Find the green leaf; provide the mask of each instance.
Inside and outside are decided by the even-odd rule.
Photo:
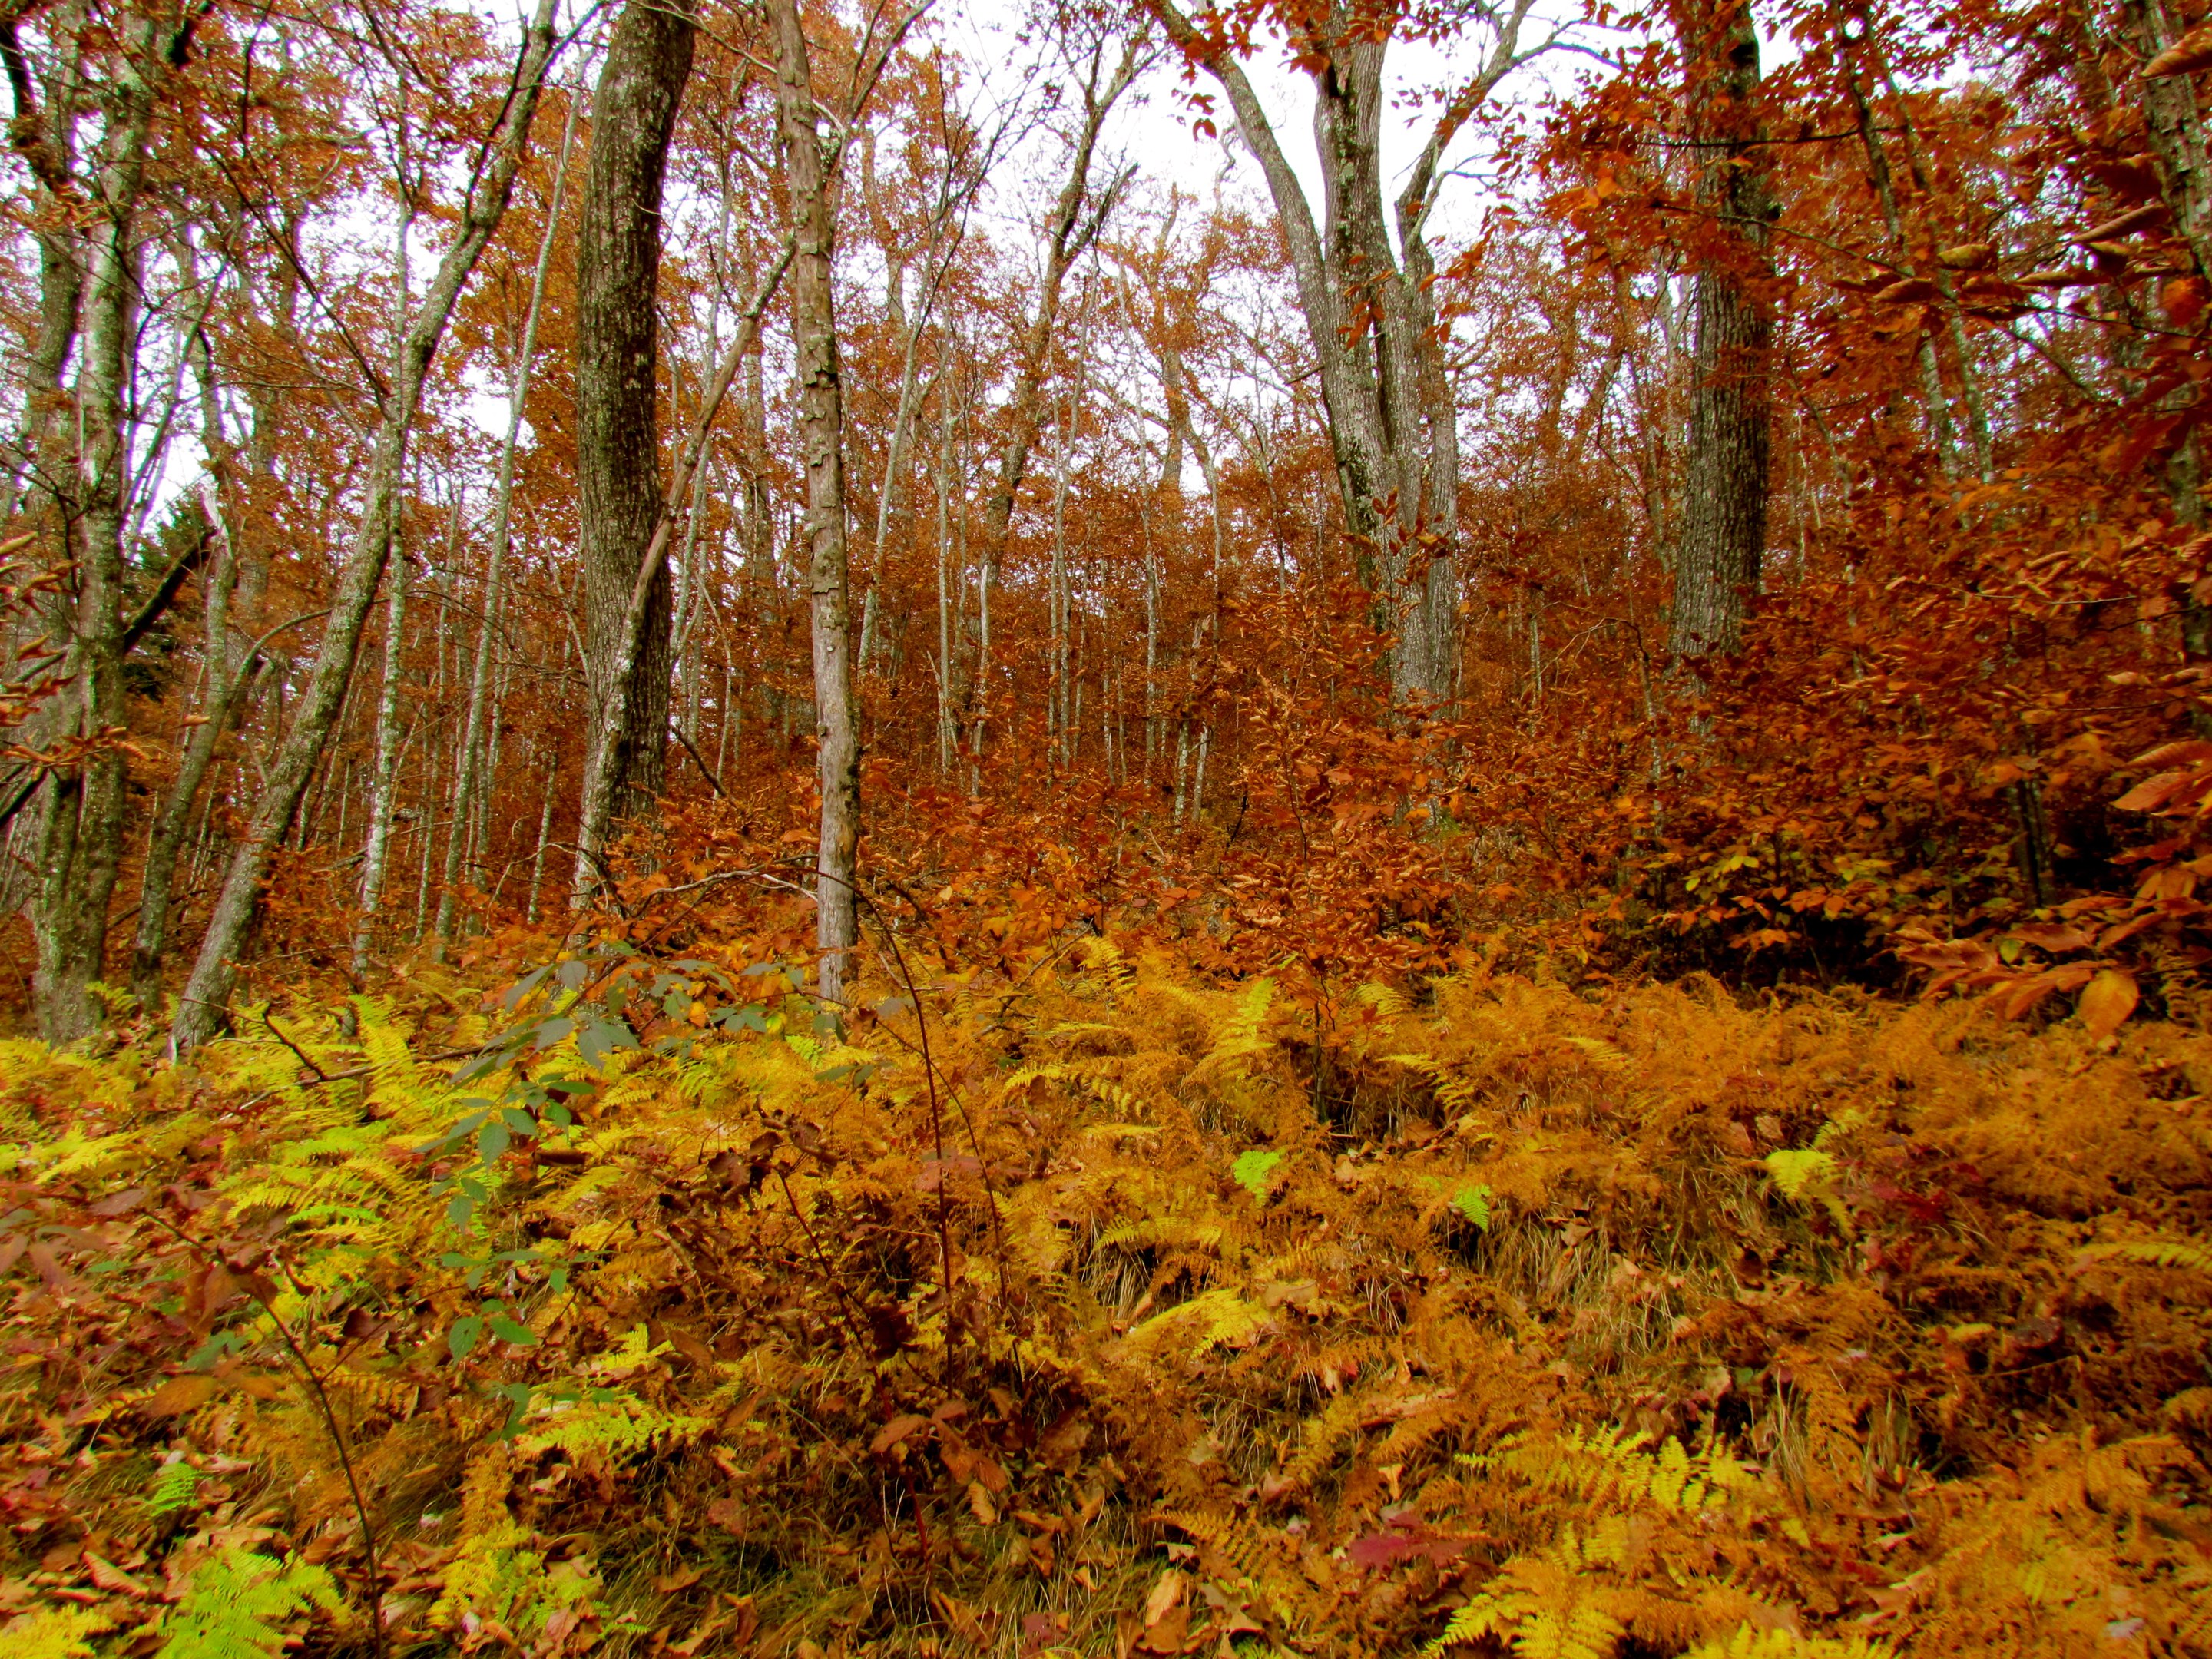
[[[456,1361],[465,1359],[477,1344],[485,1322],[479,1316],[467,1316],[457,1321],[448,1333],[448,1348]]]
[[[502,1315],[492,1316],[487,1322],[493,1334],[514,1346],[526,1347],[537,1346],[539,1339],[532,1331],[512,1318]]]
[[[477,1141],[480,1161],[488,1165],[495,1163],[507,1152],[511,1142],[510,1133],[503,1123],[495,1122],[485,1125],[478,1133]]]
[[[1486,1232],[1492,1223],[1491,1201],[1493,1190],[1487,1185],[1477,1183],[1460,1189],[1452,1195],[1451,1205],[1454,1209],[1478,1229]]]
[[[635,1034],[621,1021],[589,1018],[578,1034],[577,1052],[586,1064],[597,1067],[602,1064],[609,1054],[619,1049],[638,1048]]]
[[[1273,1149],[1252,1148],[1241,1154],[1232,1165],[1231,1176],[1257,1200],[1264,1203],[1267,1198],[1272,1173],[1287,1155],[1283,1151]]]
[[[1805,1195],[1809,1188],[1815,1188],[1836,1170],[1834,1157],[1824,1151],[1808,1149],[1778,1149],[1767,1154],[1763,1162],[1771,1176],[1786,1195],[1793,1199]]]

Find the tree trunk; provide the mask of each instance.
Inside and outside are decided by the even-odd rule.
[[[457,781],[457,818],[470,824],[470,836],[456,832],[449,840],[436,927],[441,955],[452,940],[465,849],[473,833],[477,800],[485,787],[483,769],[490,665],[510,541],[514,465],[534,360],[534,352],[552,256],[561,218],[570,150],[581,96],[580,88],[572,91],[509,395],[508,419],[500,453],[490,538]]]
[[[632,644],[624,637],[631,594],[662,515],[663,494],[657,418],[658,321],[657,285],[661,252],[660,214],[666,158],[677,112],[691,69],[696,24],[689,5],[629,0],[615,26],[598,85],[577,252],[579,286],[576,323],[577,471],[586,617],[586,667],[592,708],[586,742],[586,779],[607,775],[614,822],[649,815],[663,787],[670,689],[671,579],[665,562],[652,580],[642,629]],[[617,677],[631,680],[623,720],[611,731],[607,716]]]
[[[793,225],[793,315],[799,400],[799,441],[808,488],[805,531],[810,551],[812,653],[821,798],[817,880],[818,993],[825,1001],[842,1000],[851,949],[858,943],[855,879],[860,814],[859,750],[853,708],[847,514],[843,492],[842,385],[832,283],[835,228],[830,155],[824,151],[811,85],[810,55],[796,0],[768,0],[778,67],[781,137]]]
[[[1702,146],[1699,201],[1711,218],[1711,232],[1698,248],[1693,299],[1694,333],[1690,435],[1685,463],[1685,505],[1677,562],[1672,644],[1686,662],[1739,648],[1748,598],[1757,590],[1765,536],[1769,489],[1769,351],[1772,325],[1760,284],[1772,270],[1769,246],[1770,198],[1759,167],[1754,99],[1759,82],[1758,40],[1747,0],[1720,0],[1717,7],[1680,13],[1677,27],[1686,73],[1690,129]]]
[[[41,1035],[53,1043],[74,1041],[96,1024],[100,1011],[88,988],[103,975],[112,902],[123,849],[127,780],[125,752],[113,741],[128,726],[123,677],[124,591],[131,497],[131,388],[143,263],[138,215],[155,107],[188,35],[145,17],[132,20],[104,97],[106,119],[90,206],[94,219],[78,383],[77,592],[70,644],[72,684],[65,706],[77,738],[94,745],[82,761],[50,772],[40,861],[42,884],[34,930],[39,955],[33,995]]]
[[[221,1029],[270,865],[343,706],[362,634],[390,551],[401,462],[430,363],[468,278],[505,214],[556,46],[553,21],[556,0],[539,0],[526,31],[512,94],[486,153],[485,165],[464,199],[451,244],[408,332],[364,482],[362,516],[342,571],[301,708],[279,748],[246,835],[233,856],[172,1030],[172,1047],[180,1054],[195,1048]]]
[[[245,664],[229,641],[239,566],[236,542],[224,520],[216,488],[210,479],[203,483],[202,504],[217,540],[218,555],[209,580],[203,644],[206,658],[206,690],[201,720],[186,738],[176,776],[163,802],[149,841],[140,884],[140,904],[131,967],[131,988],[143,1008],[156,1009],[168,938],[176,864],[191,826],[191,809],[226,729]],[[215,392],[211,380],[206,390],[212,411]]]
[[[1261,165],[1291,258],[1299,306],[1316,356],[1345,520],[1358,568],[1377,598],[1377,622],[1390,632],[1393,693],[1397,702],[1431,705],[1449,699],[1453,682],[1456,582],[1452,556],[1458,497],[1456,429],[1430,289],[1435,270],[1423,234],[1445,147],[1516,64],[1519,32],[1531,9],[1528,0],[1490,15],[1495,38],[1478,69],[1440,115],[1396,208],[1403,260],[1391,248],[1384,195],[1381,138],[1387,34],[1378,38],[1370,18],[1345,3],[1315,15],[1295,45],[1314,82],[1316,137],[1324,186],[1324,218],[1317,228],[1312,208],[1248,78],[1234,57],[1213,48],[1173,0],[1144,0],[1172,39],[1223,86],[1248,149]]]

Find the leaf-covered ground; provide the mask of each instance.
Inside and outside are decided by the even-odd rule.
[[[599,954],[493,989],[414,981],[406,1000],[273,1011],[186,1067],[126,1048],[99,1058],[0,1048],[9,1367],[0,1385],[1,1607],[10,1656],[316,1653],[967,1654],[1651,1655],[2212,1653],[2212,1490],[2209,1492],[2212,1040],[2175,1024],[2002,1026],[1971,1010],[1812,999],[1745,1006],[1701,983],[1603,994],[1474,969],[1412,1000],[1374,986],[1318,1018],[1311,989],[1268,980],[1207,985],[1097,941],[1021,979],[873,987],[841,1022],[766,971]]]

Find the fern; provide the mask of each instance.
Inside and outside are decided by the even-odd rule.
[[[287,1638],[283,1626],[316,1609],[335,1613],[343,1604],[331,1577],[323,1567],[295,1559],[283,1562],[235,1547],[221,1552],[193,1571],[182,1601],[161,1623],[165,1639],[157,1659],[242,1659],[276,1653]]]
[[[1279,1150],[1255,1147],[1242,1152],[1235,1161],[1231,1170],[1232,1178],[1256,1200],[1264,1204],[1268,1195],[1273,1173],[1287,1154]]]
[[[5,1626],[9,1659],[88,1659],[94,1651],[89,1638],[112,1628],[115,1621],[110,1614],[94,1607],[60,1607],[39,1608]]]
[[[2179,1240],[2151,1240],[2102,1244],[2087,1247],[2079,1253],[2082,1260],[2116,1259],[2157,1267],[2179,1268],[2212,1276],[2212,1249]]]
[[[180,1457],[160,1468],[144,1500],[145,1512],[149,1518],[159,1518],[191,1506],[201,1479],[198,1471]]]
[[[579,1401],[554,1401],[544,1408],[539,1425],[518,1436],[516,1444],[526,1455],[556,1449],[575,1460],[589,1456],[613,1459],[650,1448],[659,1441],[691,1439],[708,1428],[706,1419],[665,1412],[620,1390],[593,1390]]]
[[[1272,1325],[1273,1317],[1264,1307],[1247,1301],[1239,1291],[1227,1287],[1211,1290],[1150,1318],[1130,1332],[1123,1343],[1129,1352],[1146,1355],[1179,1337],[1188,1339],[1181,1345],[1188,1357],[1200,1357],[1218,1346],[1249,1346],[1260,1332]]]
[[[1520,1659],[1610,1659],[1625,1632],[1621,1622],[1605,1604],[1604,1592],[1584,1577],[1587,1558],[1571,1529],[1558,1546],[1540,1557],[1522,1558],[1508,1564],[1492,1583],[1455,1612],[1443,1632],[1422,1649],[1425,1656],[1440,1655],[1454,1645],[1493,1636],[1505,1639]]]
[[[1843,1639],[1802,1636],[1783,1627],[1759,1628],[1747,1624],[1740,1626],[1731,1636],[1700,1643],[1684,1656],[1684,1659],[1891,1659],[1893,1650],[1887,1643],[1863,1636]]]

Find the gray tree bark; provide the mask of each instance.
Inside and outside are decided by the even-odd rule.
[[[581,94],[580,88],[572,92],[510,389],[508,420],[500,451],[490,538],[457,781],[456,832],[449,837],[435,929],[441,957],[453,939],[465,851],[472,836],[479,797],[486,791],[486,718],[489,705],[489,674],[496,629],[504,597],[503,579],[510,544],[514,465],[531,380],[538,333],[564,197],[568,161]],[[459,832],[463,821],[471,825],[471,836]]]
[[[278,750],[244,837],[234,852],[171,1030],[172,1047],[188,1053],[221,1030],[275,849],[289,827],[343,704],[362,633],[389,556],[400,466],[428,368],[465,283],[505,215],[556,46],[553,21],[556,0],[538,0],[524,39],[513,93],[486,149],[484,166],[463,199],[450,245],[405,337],[401,372],[390,390],[364,483],[362,513],[343,566],[301,707]]]
[[[665,562],[652,580],[642,629],[631,646],[625,640],[630,596],[662,515],[663,495],[657,414],[659,343],[657,285],[662,245],[660,211],[667,151],[692,61],[696,23],[688,5],[629,0],[613,30],[597,88],[577,252],[579,289],[576,331],[577,465],[586,622],[586,669],[592,702],[584,774],[588,780],[610,773],[614,822],[650,815],[663,786],[671,678],[671,580]],[[607,718],[617,678],[631,679],[623,719],[611,727]]]
[[[1402,256],[1391,247],[1381,147],[1386,39],[1376,39],[1371,14],[1340,0],[1297,42],[1316,86],[1316,137],[1325,189],[1321,224],[1243,69],[1170,0],[1144,0],[1173,40],[1223,86],[1247,147],[1261,165],[1291,261],[1301,312],[1316,356],[1346,522],[1363,575],[1376,593],[1381,622],[1392,633],[1391,678],[1398,702],[1432,705],[1448,701],[1455,678],[1458,467],[1455,422],[1430,289],[1435,267],[1424,235],[1446,147],[1500,82],[1528,58],[1519,44],[1530,0],[1495,10],[1491,50],[1440,116],[1395,208]]]
[[[55,1043],[77,1039],[97,1023],[100,1011],[88,988],[104,974],[111,907],[123,849],[127,778],[125,756],[116,742],[128,726],[123,680],[124,586],[131,501],[131,373],[138,323],[143,242],[139,213],[156,106],[189,44],[191,25],[143,14],[129,20],[101,95],[106,106],[89,204],[94,222],[84,300],[82,359],[78,374],[78,448],[76,492],[77,586],[68,649],[72,678],[62,731],[86,746],[82,757],[49,769],[40,857],[42,887],[33,922],[38,958],[33,997],[41,1035]]]
[[[852,949],[857,945],[857,850],[860,828],[860,751],[853,705],[848,528],[843,480],[843,407],[832,277],[834,246],[833,154],[825,149],[811,85],[811,57],[796,0],[768,0],[778,71],[780,137],[793,219],[793,316],[799,401],[799,440],[808,491],[804,533],[808,545],[820,804],[817,875],[817,992],[825,1001],[842,1000]]]

